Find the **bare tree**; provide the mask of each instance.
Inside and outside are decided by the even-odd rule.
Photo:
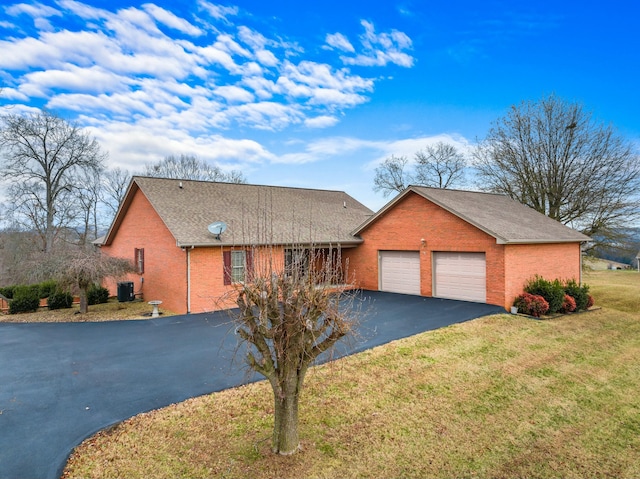
[[[411,184],[415,185],[442,188],[449,188],[461,183],[464,178],[464,172],[468,162],[455,146],[443,142],[439,142],[434,145],[430,145],[415,153],[413,163],[403,156],[397,157],[393,155],[385,160],[375,171],[374,184],[374,191],[381,191],[385,197],[402,191]]]
[[[538,101],[528,101],[512,107],[505,116],[496,121],[484,140],[478,145],[475,156],[480,186],[487,190],[505,194],[564,224],[577,228],[589,236],[606,240],[617,236],[621,228],[639,214],[638,189],[640,185],[640,160],[630,143],[617,134],[612,127],[597,121],[577,103],[571,103],[551,95]]]
[[[430,145],[415,154],[416,163],[414,179],[416,185],[427,186],[439,188],[448,188],[462,181],[464,177],[464,171],[466,167],[466,159],[453,145],[441,142],[439,142],[434,145]]]
[[[132,176],[128,170],[119,168],[105,170],[102,176],[101,203],[105,206],[109,213],[110,218],[113,218],[117,212],[120,204],[124,198]]]
[[[343,282],[339,254],[311,254],[311,258],[296,255],[296,259],[285,269],[274,264],[272,252],[268,247],[254,251],[253,258],[267,258],[264,265],[254,270],[252,280],[238,284],[237,334],[248,344],[247,360],[249,367],[267,378],[272,388],[274,397],[274,428],[272,438],[272,452],[287,455],[295,453],[299,447],[298,424],[298,410],[299,400],[307,370],[319,355],[333,347],[336,342],[353,330],[357,316],[356,311],[350,303]]]
[[[405,171],[408,160],[405,156],[397,157],[393,155],[385,160],[382,164],[376,168],[374,180],[374,191],[377,192],[381,191],[385,198],[394,193],[403,191],[410,183],[410,178]]]
[[[43,110],[38,113],[25,116],[9,114],[2,117],[2,127],[0,131],[0,148],[4,178],[11,181],[8,193],[14,208],[13,212],[16,217],[21,217],[26,220],[27,226],[37,231],[42,239],[42,250],[46,252],[51,251],[57,230],[71,224],[77,211],[72,192],[78,185],[78,172],[83,171],[101,171],[106,155],[101,151],[97,142],[78,127],[69,123],[50,112]]]
[[[242,172],[237,170],[233,170],[226,172],[216,165],[211,165],[204,161],[190,155],[182,155],[178,157],[171,155],[156,163],[145,165],[144,175],[148,176],[179,179],[214,181],[232,183],[245,183],[247,181]]]
[[[79,229],[79,246],[86,247],[90,241],[97,238],[100,230],[103,226],[100,210],[102,191],[104,187],[101,178],[100,172],[94,170],[82,171],[79,174],[81,181],[80,185],[74,189],[79,207],[79,219],[82,223],[78,225]]]

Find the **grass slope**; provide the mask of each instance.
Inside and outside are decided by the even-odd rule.
[[[640,477],[640,365],[640,315],[637,301],[640,294],[640,275],[627,272],[598,272],[585,278],[602,310],[543,321],[500,314],[402,340],[314,369],[308,376],[302,398],[300,425],[304,451],[292,457],[275,457],[268,450],[273,414],[271,391],[264,382],[198,398],[131,419],[84,442],[72,455],[64,477],[462,477]]]

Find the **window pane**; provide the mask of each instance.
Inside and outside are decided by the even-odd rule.
[[[245,279],[245,270],[246,260],[245,251],[231,251],[231,278],[233,282],[243,282]]]

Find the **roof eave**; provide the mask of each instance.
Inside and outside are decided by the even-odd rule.
[[[547,244],[570,243],[585,243],[591,241],[591,239],[587,237],[587,239],[527,239],[508,240],[501,238],[496,238],[496,244],[504,245],[517,244]]]
[[[283,243],[276,242],[272,243],[268,242],[264,243],[233,243],[220,241],[216,242],[197,243],[195,242],[177,241],[176,246],[180,248],[197,248],[220,247],[252,247],[275,246],[305,246],[309,245],[316,248],[339,247],[355,247],[365,242],[361,239],[357,238],[356,239],[343,241],[338,240],[334,241],[312,242],[308,243],[302,242],[294,244],[289,242]]]

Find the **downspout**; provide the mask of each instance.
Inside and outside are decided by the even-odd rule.
[[[186,254],[187,268],[187,314],[190,314],[191,310],[191,267],[190,254],[192,247],[186,249],[187,255]]]

